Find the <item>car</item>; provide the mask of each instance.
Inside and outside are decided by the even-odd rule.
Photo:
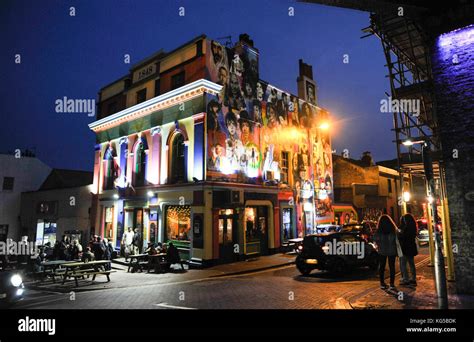
[[[346,232],[357,232],[361,234],[365,238],[370,241],[374,240],[373,239],[373,235],[374,235],[376,231],[376,227],[373,223],[368,221],[365,221],[361,223],[356,223],[344,224],[342,227],[341,231]]]
[[[0,306],[7,307],[23,299],[24,289],[23,279],[21,275],[18,271],[13,270],[11,271],[0,271]]]
[[[321,234],[326,233],[337,232],[341,231],[342,227],[341,225],[329,224],[321,224],[316,226],[316,233]]]
[[[302,244],[298,249],[298,254],[295,261],[297,269],[304,276],[309,275],[312,270],[316,269],[328,271],[336,275],[340,275],[351,268],[360,267],[368,267],[372,270],[376,270],[378,266],[378,255],[375,244],[364,239],[359,232],[334,232],[336,233],[314,234],[305,236]]]

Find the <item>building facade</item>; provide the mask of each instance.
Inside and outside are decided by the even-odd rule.
[[[21,197],[21,209],[20,214],[22,227],[28,232],[29,241],[35,241],[37,245],[44,245],[49,242],[52,246],[65,235],[72,240],[76,239],[83,245],[88,241],[90,234],[91,220],[90,213],[92,194],[92,172],[72,170],[53,169],[40,188],[36,191],[22,192]]]
[[[241,35],[239,42],[231,49],[202,35],[168,53],[160,52],[131,68],[130,74],[100,90],[99,118],[89,126],[97,135],[94,167],[92,216],[95,232],[112,240],[119,249],[124,230],[130,227],[139,229],[144,247],[149,242],[174,242],[191,263],[203,265],[237,260],[250,256],[276,252],[284,240],[315,232],[316,223],[333,222],[332,197],[332,166],[330,137],[325,128],[330,114],[316,105],[316,88],[309,83],[301,98],[270,85],[259,78],[259,53],[247,35]],[[303,79],[312,78],[306,67]]]
[[[399,199],[401,195],[400,186],[400,174],[394,169],[379,165],[375,165],[370,157],[370,153],[366,152],[361,161],[336,155],[333,155],[334,169],[334,197],[336,203],[347,203],[351,204],[356,208],[358,215],[360,221],[365,220],[377,221],[382,214],[389,214],[397,223],[400,215]],[[405,178],[406,189],[410,189],[409,179]],[[340,218],[338,222],[343,223]]]
[[[23,235],[27,235],[27,230],[23,229],[20,220],[21,193],[25,191],[33,191],[38,189],[47,177],[52,169],[30,153],[18,151],[18,154],[0,154],[0,179],[2,187],[0,193],[0,241],[5,241],[8,237],[15,241],[19,241]]]

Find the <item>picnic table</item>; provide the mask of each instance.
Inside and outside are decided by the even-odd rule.
[[[130,272],[131,267],[133,272],[138,270],[143,271],[143,265],[148,263],[148,254],[137,254],[133,255],[129,255],[130,260],[127,272]]]
[[[97,275],[106,275],[108,281],[110,281],[110,275],[113,271],[110,270],[110,266],[111,262],[110,260],[96,260],[98,261],[80,262],[68,263],[63,265],[66,270],[63,276],[63,280],[62,284],[64,284],[67,278],[74,278],[77,287],[78,285],[78,278],[84,278],[84,275],[88,277],[92,274],[92,281],[94,281]]]
[[[54,283],[55,281],[55,276],[59,276],[61,274],[59,274],[64,268],[62,267],[63,265],[77,262],[77,260],[70,261],[62,260],[53,260],[51,261],[44,261],[40,263],[43,269],[41,273],[43,277],[43,279],[47,278],[48,274],[53,280]]]
[[[148,268],[147,272],[149,273],[151,268],[154,268],[155,273],[157,273],[162,270],[162,265],[167,263],[166,262],[166,258],[167,254],[165,253],[157,253],[159,254],[148,255]]]

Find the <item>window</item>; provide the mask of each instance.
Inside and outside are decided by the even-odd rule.
[[[281,154],[281,170],[280,181],[283,183],[288,184],[288,178],[289,158],[289,152],[285,151],[282,151]]]
[[[186,178],[186,172],[185,153],[184,136],[179,133],[173,138],[171,152],[171,159],[170,178],[172,183],[181,182],[185,182]]]
[[[14,177],[4,177],[3,182],[3,190],[13,190],[14,186]]]
[[[155,82],[155,96],[159,96],[161,94],[160,89],[160,79],[156,79]]]
[[[135,151],[135,167],[134,172],[135,180],[134,184],[137,186],[143,186],[145,182],[146,159],[146,154],[145,149],[147,148],[143,140],[142,139],[139,143],[138,141]]]
[[[391,179],[387,179],[388,189],[388,193],[392,193],[392,184]]]
[[[113,102],[108,104],[107,109],[107,115],[113,114],[113,113],[117,112],[117,102],[115,101]]]
[[[185,72],[183,71],[171,77],[171,88],[172,90],[180,87],[184,85],[185,83]]]
[[[145,101],[146,99],[146,88],[144,88],[136,93],[136,103],[138,104]]]
[[[47,220],[38,219],[37,223],[36,238],[36,245],[40,246],[41,245],[45,245],[50,242],[51,247],[53,247],[56,241],[56,236],[57,226],[56,222],[47,221]]]
[[[189,241],[190,239],[191,220],[190,211],[190,206],[182,205],[184,206],[170,206],[166,207],[166,240],[182,240]]]
[[[114,181],[116,180],[118,173],[117,174],[117,169],[114,162],[114,153],[113,149],[109,147],[106,151],[104,155],[104,159],[103,163],[104,167],[104,178],[103,189],[106,190],[113,189],[114,185]]]
[[[0,224],[0,241],[5,242],[7,242],[6,241],[8,234],[8,229],[9,225],[7,224]]]

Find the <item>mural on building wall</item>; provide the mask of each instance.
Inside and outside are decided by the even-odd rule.
[[[258,52],[244,44],[231,49],[225,47],[214,41],[208,41],[208,50],[207,64],[211,81],[224,86],[217,96],[207,95],[207,178],[217,180],[223,179],[256,184],[279,184],[293,190],[301,211],[308,210],[313,205],[312,211],[317,221],[332,220],[332,167],[330,137],[317,127],[317,123],[326,118],[328,113],[306,102],[259,79],[258,64]]]

